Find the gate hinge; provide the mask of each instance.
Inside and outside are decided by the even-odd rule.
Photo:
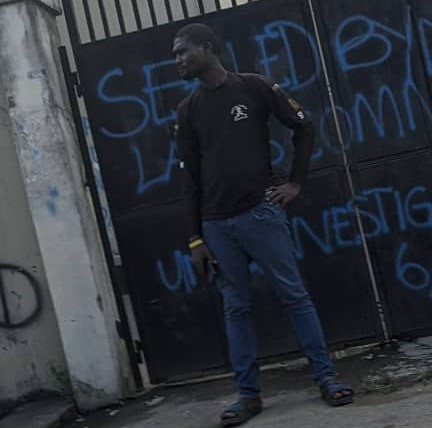
[[[78,74],[76,71],[71,73],[71,79],[73,84],[75,88],[77,97],[82,97],[82,93],[81,86]]]

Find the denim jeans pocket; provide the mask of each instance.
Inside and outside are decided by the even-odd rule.
[[[251,212],[252,216],[257,220],[275,220],[280,219],[281,215],[283,211],[282,207],[278,204],[272,204],[266,201],[264,201],[252,209]]]

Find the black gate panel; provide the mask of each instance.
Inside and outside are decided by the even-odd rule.
[[[432,273],[431,269],[432,249],[432,190],[430,186],[432,166],[432,159],[430,151],[362,167],[355,172],[356,180],[362,190],[358,195],[364,217],[368,217],[368,227],[369,243],[375,268],[387,303],[393,335],[404,335],[429,328],[432,324]]]
[[[177,79],[171,51],[172,38],[181,24],[176,23],[80,46],[77,56],[82,88],[109,198],[111,209],[116,216],[142,205],[174,200],[179,197],[179,184],[178,165],[172,133],[176,107],[179,101],[194,89],[194,85]],[[206,16],[206,22],[210,23],[222,37],[225,48],[223,59],[228,68],[235,71],[258,71],[275,79],[309,109],[319,132],[319,139],[313,158],[313,168],[339,164],[340,158],[335,129],[325,91],[317,45],[311,29],[304,21],[308,13],[298,5],[302,2],[273,0],[248,5]],[[271,135],[275,170],[289,168],[290,133],[275,124]],[[239,26],[238,22],[247,22],[248,26]]]
[[[288,217],[304,279],[317,305],[329,342],[335,344],[385,336],[375,299],[382,298],[393,335],[431,328],[430,235],[432,212],[430,183],[432,119],[430,77],[432,73],[432,14],[429,0],[391,0],[379,2],[347,0],[313,0],[313,11],[308,2],[299,0],[264,0],[183,21],[80,45],[75,39],[74,48],[80,80],[107,195],[151,377],[155,382],[227,364],[220,300],[214,289],[199,283],[190,263],[181,195],[182,166],[177,156],[173,131],[177,104],[197,87],[195,82],[184,82],[177,77],[171,52],[173,36],[180,27],[194,20],[209,23],[222,38],[224,63],[230,71],[260,72],[279,83],[308,110],[317,130],[317,143],[313,156],[311,177],[301,198],[288,208]],[[298,348],[289,325],[282,322],[282,311],[258,266],[250,265],[261,357],[275,356]],[[271,144],[275,171],[288,172],[292,153],[291,133],[279,124],[271,122]],[[372,261],[369,265],[364,243],[366,239]],[[360,234],[359,220],[366,235]]]
[[[429,85],[429,94],[432,94],[432,87],[431,83],[432,73],[432,8],[430,2],[427,0],[407,0],[412,9],[412,17],[417,33],[417,41],[423,58],[423,65],[422,69]]]
[[[342,168],[313,174],[305,190],[303,202],[296,202],[290,219],[291,227],[306,287],[310,290],[318,309],[329,343],[344,343],[357,339],[372,337],[381,329],[377,327],[376,311],[373,304],[371,283],[354,210],[353,200],[349,191],[344,170]]]
[[[194,89],[194,83],[180,81],[176,75],[171,50],[173,36],[182,23],[177,23],[81,46],[77,53],[80,78],[98,156],[128,281],[132,291],[151,378],[155,381],[226,364],[221,311],[217,295],[198,282],[194,274],[186,246],[185,223],[180,197],[181,167],[177,158],[173,136],[175,109],[179,101]],[[295,220],[301,235],[306,224],[314,231],[334,226],[330,224],[323,225],[323,218],[312,214],[325,210],[333,204],[344,205],[344,178],[337,168],[342,162],[341,151],[325,87],[319,51],[308,13],[301,2],[276,0],[257,3],[206,16],[205,20],[220,34],[224,47],[223,62],[232,71],[256,71],[276,80],[309,110],[318,131],[318,142],[313,158],[312,168],[330,168],[328,172],[311,181],[309,197],[295,208],[304,218]],[[315,296],[331,343],[376,336],[375,321],[372,316],[373,300],[369,294],[368,274],[359,246],[339,254],[325,253],[306,236],[300,236],[305,248],[301,259],[311,292]],[[280,309],[270,289],[252,264],[257,303],[256,310],[261,357],[280,354],[297,348],[293,336],[287,324],[282,324]],[[284,171],[290,168],[289,160],[292,152],[289,131],[273,122],[271,135],[275,170]],[[335,266],[340,270],[340,276],[333,278]],[[347,262],[353,256],[357,262]],[[312,199],[314,206],[309,212]]]
[[[342,344],[361,339],[376,337],[379,327],[370,287],[370,280],[352,203],[342,167],[313,173],[303,193],[303,199],[289,207],[288,221],[305,285],[310,292],[318,310],[328,342],[332,344]],[[272,356],[291,350],[299,349],[287,320],[281,325],[283,315],[279,305],[264,277],[257,274],[255,280],[256,307],[260,308],[257,312],[257,323],[261,357]],[[287,333],[281,334],[285,329]]]
[[[325,2],[315,1],[320,21],[320,28],[326,36],[326,49],[332,85],[336,90],[335,97],[343,132],[344,143],[353,176],[354,197],[364,229],[374,269],[374,275],[393,335],[432,327],[431,311],[432,301],[426,297],[431,263],[425,262],[432,257],[431,247],[427,243],[429,233],[426,219],[417,223],[415,216],[429,216],[427,209],[421,213],[420,206],[426,206],[431,178],[429,152],[432,141],[432,106],[427,76],[429,72],[427,65],[430,39],[426,34],[430,29],[427,18],[425,2],[415,2],[415,14],[407,1],[394,0],[379,3],[330,0]],[[424,292],[413,293],[416,288]]]
[[[391,0],[379,2],[330,0],[324,2],[316,1],[317,15],[321,18],[320,27],[326,38],[326,57],[333,59],[328,61],[331,71],[331,83],[335,89],[337,109],[343,132],[344,144],[351,162],[370,160],[423,148],[428,146],[431,133],[432,112],[429,93],[426,82],[420,46],[417,42],[417,26],[421,20],[420,16],[414,19],[407,1]]]
[[[214,291],[198,283],[193,270],[190,256],[184,246],[186,237],[181,226],[186,220],[181,216],[183,212],[178,202],[148,207],[117,220],[118,239],[122,246],[122,256],[126,263],[126,274],[128,283],[132,288],[148,367],[153,383],[186,374],[226,365],[224,340],[217,312],[217,302]]]

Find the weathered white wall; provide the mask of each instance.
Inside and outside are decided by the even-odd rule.
[[[0,275],[4,294],[0,301],[0,409],[27,395],[41,390],[54,391],[61,393],[69,393],[65,362],[56,319],[27,200],[9,120],[8,107],[3,88],[0,85],[0,270]],[[3,269],[5,264],[12,264],[25,269],[37,280],[37,288],[41,295],[39,315],[33,320],[28,318],[37,311],[37,302],[35,294],[26,278],[20,274],[13,275],[10,271]],[[22,327],[16,329],[16,324],[26,322]],[[10,322],[6,322],[5,305]]]
[[[82,0],[71,0],[77,20],[78,29],[82,44],[91,41],[86,21]],[[76,69],[69,36],[64,15],[57,15],[57,24],[60,35],[61,44],[67,47],[68,54],[72,69]],[[110,30],[112,36],[121,35],[114,0],[103,0]],[[99,7],[96,1],[88,1],[96,39],[100,40],[105,38]],[[120,2],[125,22],[126,32],[133,32],[138,30],[133,12],[131,0],[123,0]],[[153,25],[147,4],[149,0],[138,0],[138,6],[143,28],[149,28]],[[113,256],[114,260],[121,260],[112,223],[109,216],[106,220],[107,231],[110,238]],[[168,21],[164,0],[153,0],[158,26]],[[140,340],[138,336],[135,319],[128,296],[124,296],[125,304],[133,339]],[[170,0],[174,20],[182,19],[182,9],[179,0]],[[190,16],[195,16],[200,14],[197,0],[186,0]],[[209,13],[216,10],[214,0],[203,0],[205,12]],[[149,385],[148,375],[145,363],[140,365],[141,375],[145,386]],[[78,100],[81,111],[82,119],[88,122],[85,106],[82,97]],[[103,189],[99,189],[101,203],[108,213],[109,209]],[[232,0],[221,0],[221,8],[233,7]],[[92,156],[95,174],[99,176],[100,172],[95,156]],[[93,147],[93,141],[89,130],[86,126],[88,132],[87,139],[88,146]],[[239,0],[237,4],[245,4],[248,0]],[[123,365],[127,366],[126,358],[123,358]]]
[[[122,346],[115,330],[116,311],[109,279],[93,214],[84,185],[81,160],[68,107],[57,51],[59,41],[53,12],[36,1],[17,1],[10,3],[0,2],[0,77],[7,100],[7,112],[10,118],[26,193],[46,275],[57,319],[75,399],[81,409],[90,409],[110,403],[123,395],[129,378],[128,365],[121,358]]]

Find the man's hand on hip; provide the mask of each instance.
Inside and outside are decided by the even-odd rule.
[[[298,196],[301,190],[301,184],[289,182],[279,186],[275,186],[273,190],[268,197],[269,202],[272,203],[281,205],[283,207]]]

